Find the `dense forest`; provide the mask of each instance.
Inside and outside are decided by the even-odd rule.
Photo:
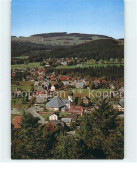
[[[91,77],[99,78],[100,77],[105,77],[106,79],[111,81],[112,80],[123,80],[124,78],[124,66],[120,65],[122,66],[115,66],[99,67],[93,68],[95,67],[83,68],[77,68],[75,72],[70,69],[59,69],[51,68],[47,70],[47,73],[52,73],[54,70],[58,76],[60,74],[65,75],[70,75],[72,77],[80,76],[81,78],[85,78],[88,74]]]
[[[54,58],[73,57],[82,57],[82,58],[86,57],[91,59],[92,58],[96,60],[102,59],[106,59],[107,60],[111,58],[120,58],[120,59],[124,57],[124,45],[119,43],[121,42],[111,39],[102,39],[98,40],[97,40],[86,43],[81,44],[74,46],[65,46],[57,45],[55,46],[38,44],[34,43],[26,42],[12,41],[11,44],[12,57],[23,56],[30,56],[30,58],[38,58],[42,57],[47,58]]]
[[[59,49],[53,50],[50,54],[51,57],[89,57],[97,60],[100,59],[107,59],[107,60],[111,58],[123,58],[124,56],[124,47],[123,45],[119,45],[118,42],[112,39],[101,39],[103,40],[98,40],[87,43],[82,44],[75,46],[64,49]]]
[[[21,55],[25,56],[34,55],[38,56],[42,54],[43,57],[44,53],[45,53],[50,50],[52,50],[56,48],[61,48],[61,46],[57,46],[55,47],[51,45],[38,44],[29,42],[25,41],[27,42],[12,41],[11,44],[11,56],[14,57],[23,56]]]

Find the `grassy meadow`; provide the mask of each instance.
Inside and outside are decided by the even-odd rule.
[[[21,81],[20,80],[19,85],[16,85],[12,84],[11,89],[13,91],[17,89],[15,88],[19,88],[23,91],[30,91],[32,87],[34,87],[34,90],[37,90],[37,86],[33,86],[34,85],[34,82],[32,81]]]
[[[36,67],[41,68],[40,63],[41,62],[35,62],[33,63],[23,64],[19,64],[11,65],[11,69],[19,68],[23,70],[27,68],[31,68]]]
[[[107,94],[109,94],[111,90],[109,89],[97,89],[93,90],[83,89],[74,89],[72,90],[68,90],[62,91],[58,93],[58,96],[63,99],[67,99],[68,97],[68,93],[71,91],[73,91],[74,95],[74,99],[75,97],[79,97],[81,98],[85,96],[91,97],[89,98],[93,101],[95,98],[95,97],[105,94],[109,93]]]

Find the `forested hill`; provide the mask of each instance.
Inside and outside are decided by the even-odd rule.
[[[94,35],[75,33],[68,34],[66,33],[49,33],[47,34],[43,34],[35,35],[28,37],[22,37],[16,38],[18,37],[12,37],[11,45],[12,57],[24,56],[39,57],[53,57],[51,58],[58,57],[88,57],[96,59],[102,59],[119,58],[123,58],[124,56],[124,40],[122,39],[116,40],[110,37],[105,36],[101,35]]]
[[[124,56],[124,44],[119,41],[117,41],[113,39],[106,39],[102,40],[98,40],[87,43],[82,44],[75,46],[64,49],[58,49],[51,51],[50,56],[53,57],[89,57],[95,59],[102,59],[119,58],[123,58]]]

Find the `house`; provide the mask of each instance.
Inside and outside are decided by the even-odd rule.
[[[43,88],[44,87],[40,86],[36,89],[39,91],[43,91]]]
[[[122,107],[122,106],[118,104],[118,106],[117,107],[119,112],[124,112],[124,107]]]
[[[43,68],[39,68],[38,71],[39,74],[43,72]]]
[[[77,82],[76,84],[76,88],[84,88],[85,84],[82,82]]]
[[[124,96],[124,87],[121,87],[118,91],[118,92],[120,96],[120,98],[123,98]]]
[[[15,130],[17,130],[21,128],[21,124],[22,116],[16,116],[13,120],[12,125],[13,123],[14,129]]]
[[[49,116],[49,120],[52,121],[58,120],[58,116],[55,114],[53,114]]]
[[[50,67],[50,66],[49,62],[46,62],[45,67]]]
[[[16,76],[16,72],[12,72],[11,76],[14,77]]]
[[[65,123],[61,120],[53,120],[55,121],[51,121],[51,123],[54,127],[59,126],[65,127]]]
[[[117,103],[119,104],[113,104],[113,108],[119,111],[120,112],[124,112],[124,99],[122,99]]]
[[[43,76],[39,76],[38,79],[40,81],[44,81],[45,77]]]
[[[69,81],[70,77],[61,75],[59,75],[58,79],[61,81]]]
[[[82,66],[84,64],[77,64],[77,66]]]
[[[100,85],[100,80],[94,80],[95,89],[96,87],[97,89]]]
[[[124,120],[124,114],[122,114],[118,115],[119,118],[123,118]]]
[[[72,122],[76,122],[77,118],[77,114],[74,113],[70,114],[72,113],[68,113],[66,117],[67,118],[73,119],[72,120]]]
[[[83,114],[83,107],[79,106],[70,106],[69,113],[74,113],[82,116]]]
[[[36,96],[36,104],[43,104],[47,102],[47,98],[48,98],[47,94],[38,94],[40,95]]]
[[[69,109],[71,105],[71,101],[67,99],[62,99],[62,100],[68,109]]]
[[[124,112],[124,99],[120,99],[119,103],[118,104],[118,110]]]
[[[70,125],[72,121],[72,119],[70,118],[63,118],[61,119],[67,126],[71,126]]]
[[[37,81],[35,81],[34,86],[39,86],[39,82]]]
[[[56,96],[50,100],[46,105],[46,108],[51,111],[56,111],[60,110],[65,107],[66,107],[64,102],[57,96]]]
[[[47,81],[45,81],[41,84],[42,88],[47,89],[48,89],[49,85],[49,82]]]
[[[80,80],[81,78],[82,77],[77,77],[77,80]]]
[[[38,72],[36,71],[30,73],[32,74],[30,75],[34,76],[38,76]]]
[[[68,110],[69,109],[65,106],[60,109],[62,113],[63,112],[67,112]]]
[[[120,104],[123,108],[124,106],[124,99],[120,99],[119,102],[119,106]]]
[[[49,77],[50,81],[56,81],[56,80],[53,75]]]
[[[84,110],[84,114],[88,114],[92,113],[95,109],[94,107],[88,106],[89,107],[85,107]]]
[[[101,82],[105,85],[107,85],[108,82],[104,79],[102,79]]]
[[[68,81],[63,81],[61,82],[65,85],[63,86],[68,85],[72,84]]]
[[[114,84],[110,84],[109,86],[111,90],[115,90],[115,88],[116,88]]]
[[[65,62],[61,62],[60,61],[61,65],[67,66],[67,61],[63,61]]]
[[[56,86],[52,85],[50,90],[52,91],[50,92],[54,92],[55,91],[55,87]]]
[[[11,108],[11,114],[21,115],[20,114],[20,109],[18,108]]]
[[[73,101],[73,92],[71,90],[68,94],[68,101],[69,99],[72,103]]]
[[[40,105],[35,104],[36,112],[43,112],[44,111],[44,107]]]

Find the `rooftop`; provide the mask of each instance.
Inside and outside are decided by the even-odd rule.
[[[21,127],[20,123],[21,125],[22,116],[16,116],[13,120],[14,129],[20,129]]]
[[[65,103],[57,96],[56,96],[50,100],[46,105],[46,107],[51,108],[60,108],[65,106]]]

